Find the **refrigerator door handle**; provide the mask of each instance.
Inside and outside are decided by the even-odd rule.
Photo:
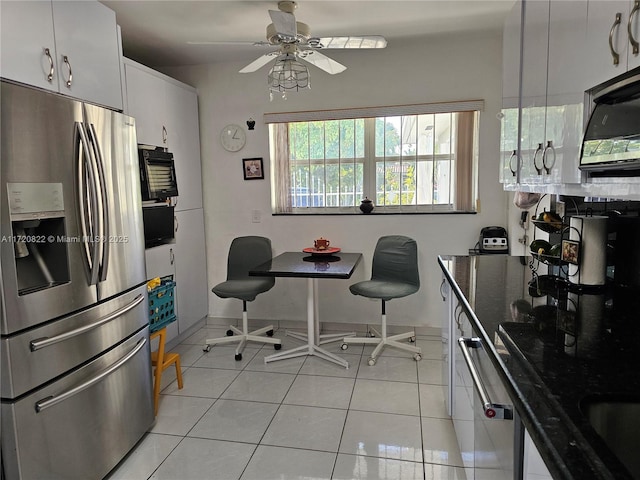
[[[95,164],[97,175],[97,185],[99,189],[99,197],[101,201],[100,209],[101,207],[100,217],[101,219],[99,236],[101,257],[99,266],[100,272],[100,281],[106,280],[108,268],[110,248],[110,229],[108,211],[107,191],[104,168],[104,163],[94,124],[89,124],[89,131],[91,142],[94,148]]]
[[[52,337],[46,337],[40,338],[30,341],[30,350],[33,352],[52,345],[69,339],[94,329],[107,323],[125,314],[137,306],[143,301],[144,297],[143,295],[138,295],[129,303],[92,323],[63,333]]]
[[[126,364],[130,360],[144,347],[147,342],[147,338],[143,338],[132,350],[119,360],[92,378],[57,395],[50,396],[35,403],[35,409],[36,413],[40,413],[47,408],[51,407],[83,391],[101,381],[106,377]]]
[[[88,269],[89,285],[93,285],[97,284],[98,274],[98,251],[94,242],[95,231],[94,224],[95,218],[97,190],[94,175],[94,171],[88,164],[87,158],[90,158],[90,150],[84,124],[76,121],[76,131],[80,141],[77,160],[78,200],[80,208],[80,214],[82,237],[82,242]]]

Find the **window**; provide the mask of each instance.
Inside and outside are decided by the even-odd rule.
[[[374,202],[377,212],[415,212],[473,210],[475,197],[475,170],[477,143],[477,124],[478,110],[446,111],[442,106],[456,106],[456,104],[429,104],[433,112],[402,112],[403,107],[388,107],[384,109],[361,109],[341,111],[301,112],[300,116],[321,117],[317,118],[299,119],[291,114],[266,114],[266,118],[275,120],[271,126],[271,145],[274,209],[275,213],[343,213],[356,212],[363,198],[368,197]],[[370,110],[384,110],[385,115],[357,117],[358,113],[374,114]],[[350,118],[322,118],[342,115]]]

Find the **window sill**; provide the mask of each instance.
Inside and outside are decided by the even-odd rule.
[[[413,215],[474,215],[478,213],[475,211],[442,211],[420,212],[390,212],[392,211],[386,212],[375,211],[368,214],[364,214],[361,212],[304,212],[278,213],[272,213],[272,216],[357,216],[381,216],[398,215],[402,216]]]

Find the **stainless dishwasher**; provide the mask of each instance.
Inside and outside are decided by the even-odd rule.
[[[462,336],[458,339],[460,367],[471,380],[473,391],[470,403],[473,409],[473,469],[467,468],[467,480],[518,480],[522,478],[522,468],[521,464],[523,443],[523,429],[519,417],[510,402],[510,398],[484,346],[483,341],[479,336]],[[495,346],[500,349],[499,338]]]

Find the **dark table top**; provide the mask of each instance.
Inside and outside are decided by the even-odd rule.
[[[347,279],[351,277],[362,257],[361,253],[347,253],[339,252],[332,255],[312,255],[302,252],[284,252],[271,260],[254,268],[249,271],[250,276],[292,277],[305,278],[328,278]]]
[[[640,358],[638,354],[640,293],[609,285],[604,291],[574,294],[561,283],[548,285],[540,292],[530,289],[529,283],[534,277],[533,270],[542,266],[535,264],[529,265],[530,257],[511,257],[504,254],[479,256],[439,257],[440,266],[476,330],[491,353],[496,366],[526,427],[554,477],[565,479],[626,479],[633,478],[590,425],[581,408],[585,399],[621,395],[632,398],[640,398]],[[537,273],[546,273],[542,267]]]

